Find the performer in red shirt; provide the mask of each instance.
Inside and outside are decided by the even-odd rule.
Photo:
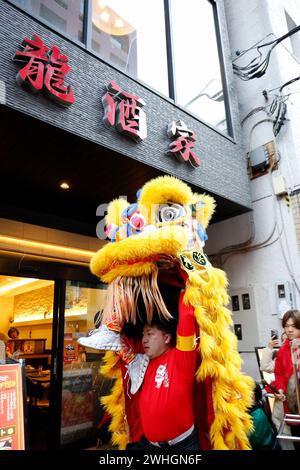
[[[193,383],[196,366],[196,337],[194,309],[183,303],[184,292],[181,292],[179,300],[179,320],[176,338],[176,347],[173,343],[175,336],[170,328],[171,323],[158,323],[144,326],[142,340],[145,353],[150,359],[139,394],[139,405],[140,417],[143,430],[143,437],[139,442],[128,444],[127,449],[148,449],[169,448],[173,450],[199,450],[198,434],[194,425],[193,402]]]

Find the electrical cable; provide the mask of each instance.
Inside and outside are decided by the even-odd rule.
[[[277,241],[279,241],[283,258],[286,265],[287,270],[299,294],[300,294],[300,288],[295,278],[292,267],[292,260],[290,252],[288,245],[287,236],[285,229],[285,226],[281,209],[281,205],[279,205],[280,216],[281,222],[281,227],[280,232],[278,232],[277,237],[269,243],[268,242],[272,237],[275,232],[276,228],[278,229],[278,224],[276,220],[275,196],[274,190],[272,185],[273,200],[273,204],[275,223],[271,234],[264,242],[238,250],[234,250],[222,261],[221,257],[221,267],[233,256],[238,254],[245,253],[250,251],[264,248],[268,247],[272,245]],[[283,245],[282,234],[284,234],[288,253],[289,262]],[[215,254],[222,257],[222,253]]]
[[[272,41],[259,45],[255,47],[253,46],[243,53],[248,52],[256,48],[258,55],[251,60],[247,65],[243,66],[239,66],[233,62],[233,73],[243,80],[246,81],[250,80],[254,78],[259,78],[266,73],[269,63],[271,54],[274,48],[285,39],[290,36],[294,34],[300,30],[300,26],[295,27],[282,36]],[[262,59],[263,55],[261,49],[266,47],[271,46],[264,59]],[[239,54],[239,58],[240,56],[243,54]]]
[[[260,106],[252,110],[243,118],[241,122],[241,126],[243,126],[246,120],[253,116],[255,114],[259,112],[265,112],[267,116],[271,118],[277,109],[277,113],[273,121],[273,131],[275,138],[279,133],[286,120],[287,106],[285,103],[289,98],[290,94],[286,95],[275,95],[273,100],[271,104],[264,106]],[[262,120],[257,123],[258,124],[266,121]],[[293,79],[294,82],[296,79]]]
[[[286,119],[287,106],[285,102],[283,102],[283,101],[279,103],[278,111],[274,121],[273,124],[273,128],[274,136],[276,137],[279,133],[282,126],[283,126]]]
[[[299,76],[295,78],[290,80],[284,84],[280,87],[279,92],[281,93],[284,88],[289,85],[299,80],[300,80],[300,76]]]
[[[279,203],[279,209],[280,215],[283,231],[285,238],[287,252],[289,259],[289,263],[283,245],[282,238],[279,239],[281,249],[282,253],[287,269],[292,280],[299,294],[300,294],[300,288],[297,282],[296,281],[293,271],[293,264],[288,242],[286,231],[281,208],[281,206]]]
[[[248,52],[252,50],[256,49],[257,45],[261,43],[263,41],[270,36],[274,36],[276,40],[278,38],[273,34],[275,33],[270,33],[268,34],[252,46],[249,48],[245,50],[241,51],[236,51],[235,56],[236,57],[232,60],[232,64],[233,63],[239,59]]]
[[[273,228],[267,238],[261,242],[254,244],[256,245],[245,246],[251,238],[251,237],[245,242],[236,245],[232,245],[227,247],[225,247],[218,252],[209,256],[214,257],[220,257],[220,265],[223,266],[228,259],[232,256],[236,254],[243,253],[256,250],[257,249],[264,248],[265,246],[269,246],[269,242],[272,238],[278,226],[276,218],[276,211],[274,197],[274,192],[271,179],[270,183],[272,191],[272,196],[274,220]],[[222,256],[227,253],[230,255],[222,262]],[[254,233],[255,227],[253,219],[253,214],[252,217],[253,224],[252,233]],[[278,238],[271,242],[270,245],[274,243]]]
[[[222,266],[223,265],[228,261],[228,259],[238,254],[245,253],[257,250],[268,247],[272,245],[276,242],[277,242],[280,237],[281,237],[283,230],[283,228],[281,228],[281,230],[280,234],[278,234],[277,238],[276,238],[269,243],[264,244],[260,245],[259,244],[255,246],[246,248],[245,249],[233,252],[231,252],[223,262]]]
[[[267,106],[260,106],[256,108],[255,108],[248,113],[242,120],[241,122],[241,126],[243,126],[246,120],[251,117],[258,112],[264,111],[268,116],[269,114],[269,112],[267,110]]]
[[[265,119],[263,119],[255,123],[250,130],[249,135],[249,151],[251,148],[251,142],[252,134],[255,128],[259,125],[266,122],[270,122],[272,123],[274,122],[273,119],[267,118]]]

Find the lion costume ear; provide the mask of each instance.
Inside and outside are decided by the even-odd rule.
[[[198,194],[194,193],[193,204],[197,205],[196,206],[196,218],[203,226],[206,229],[212,217],[216,207],[216,203],[213,197],[210,196],[205,194]]]
[[[107,225],[111,224],[119,226],[121,225],[121,215],[124,210],[129,206],[129,202],[122,198],[118,198],[120,199],[115,199],[109,203],[107,210],[107,214],[105,218],[106,223]]]
[[[156,205],[171,202],[177,203],[182,205],[191,204],[193,196],[192,190],[190,188],[186,183],[173,176],[167,175],[152,179],[143,186],[140,192],[139,203],[139,210],[142,212],[148,223],[151,223],[153,212],[153,207]]]

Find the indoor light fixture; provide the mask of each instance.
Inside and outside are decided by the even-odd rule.
[[[66,190],[70,189],[70,185],[65,181],[64,181],[60,183],[60,188]]]
[[[37,281],[39,279],[33,278],[23,278],[11,284],[1,287],[0,288],[0,295],[9,291],[16,288],[24,286],[33,282]]]
[[[66,254],[80,256],[86,260],[86,262],[89,262],[91,258],[95,253],[95,251],[81,249],[58,245],[42,242],[33,241],[14,237],[0,235],[0,244],[2,241],[5,245],[10,244],[13,250],[15,245],[23,247],[32,248],[37,248],[45,250],[50,250],[54,252],[60,253],[60,258],[64,254],[63,259],[66,259]]]
[[[100,1],[96,2],[93,2],[93,9],[92,20],[94,25],[101,31],[107,34],[115,36],[123,36],[131,34],[136,31],[135,27],[127,21],[121,15],[117,13],[104,2]]]

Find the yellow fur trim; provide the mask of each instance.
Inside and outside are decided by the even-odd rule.
[[[126,200],[121,198],[119,199],[115,199],[109,203],[105,220],[107,224],[115,224],[119,226],[121,223],[121,214],[125,208],[126,209],[129,205],[129,202]]]
[[[157,268],[153,262],[149,263],[139,262],[141,263],[137,263],[130,265],[120,265],[106,273],[101,276],[101,280],[106,283],[112,282],[116,277],[120,276],[124,277],[128,276],[132,277],[136,277],[144,275],[149,275]]]
[[[203,382],[208,376],[212,381],[212,389],[215,418],[210,431],[210,438],[213,448],[217,450],[246,450],[251,448],[247,436],[252,429],[252,422],[247,410],[251,406],[253,391],[253,380],[242,373],[240,369],[241,360],[237,350],[237,339],[230,329],[232,322],[230,313],[223,305],[228,296],[225,290],[227,283],[225,273],[209,265],[208,268],[209,282],[204,281],[201,275],[194,272],[189,278],[184,298],[184,302],[194,307],[195,311],[195,317],[200,329],[200,338],[199,349],[202,359],[201,363],[196,373],[196,379]]]
[[[177,335],[177,339],[176,346],[178,350],[183,351],[193,351],[195,348],[195,335],[191,336],[181,336]]]
[[[121,241],[107,244],[94,255],[91,260],[90,267],[91,271],[98,276],[105,282],[111,282],[115,277],[123,275],[130,276],[139,276],[143,274],[147,274],[152,271],[147,261],[147,258],[163,256],[174,256],[186,246],[187,240],[187,234],[185,228],[180,226],[166,226],[149,233],[146,235],[134,235]],[[143,272],[143,263],[145,267]]]
[[[112,444],[122,450],[124,450],[129,440],[129,431],[125,411],[125,401],[124,396],[122,375],[120,368],[116,369],[116,365],[119,360],[119,356],[111,352],[107,352],[104,357],[104,364],[101,368],[101,373],[106,376],[109,375],[111,378],[112,372],[116,380],[110,395],[101,397],[101,402],[106,410],[111,415],[111,422],[109,428],[112,434],[112,438],[111,440]]]
[[[145,184],[142,189],[139,201],[139,207],[144,215],[145,215],[149,224],[153,223],[152,216],[153,211],[156,205],[171,202],[177,203],[183,205],[192,204],[193,194],[189,186],[182,181],[172,176],[163,176],[154,179]]]
[[[215,202],[212,197],[204,194],[200,195],[192,192],[190,188],[187,184],[173,176],[164,176],[149,181],[142,189],[139,204],[139,209],[143,214],[145,216],[148,223],[153,223],[154,210],[156,205],[171,202],[177,203],[183,205],[188,205],[195,204],[198,202],[203,202],[204,204],[203,208],[197,211],[197,219],[206,229],[215,209]]]
[[[195,204],[202,201],[203,205],[202,209],[197,210],[196,217],[196,218],[206,229],[208,225],[215,210],[216,204],[214,199],[210,196],[205,194],[201,194],[201,195],[195,193],[193,196],[193,203]]]

